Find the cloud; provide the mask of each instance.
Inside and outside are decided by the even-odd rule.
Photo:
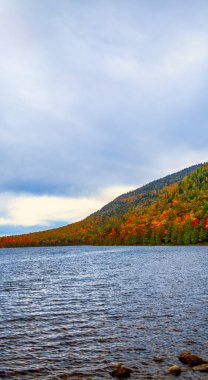
[[[107,73],[111,76],[112,80],[130,81],[143,87],[149,89],[169,91],[171,85],[177,83],[181,85],[187,82],[192,82],[197,80],[200,83],[203,78],[200,75],[206,68],[208,56],[207,48],[207,33],[196,33],[191,30],[184,33],[180,32],[176,37],[174,42],[170,46],[167,44],[166,49],[161,56],[156,57],[154,61],[151,59],[147,60],[140,56],[135,56],[135,51],[127,52],[125,51],[121,54],[116,56],[114,55],[107,57],[104,67]]]
[[[1,208],[0,217],[0,226],[14,226],[31,227],[41,226],[50,227],[54,222],[68,224],[82,219],[99,209],[116,197],[122,193],[132,190],[134,188],[127,186],[118,186],[104,189],[103,191],[93,196],[86,197],[40,196],[25,194],[27,195],[5,194],[0,194],[0,204]]]
[[[92,199],[105,188],[121,184],[128,187],[137,186],[158,177],[159,173],[170,172],[204,160],[208,135],[207,122],[207,93],[208,77],[207,72],[208,60],[207,51],[208,35],[207,16],[208,6],[206,1],[186,1],[175,3],[164,1],[134,1],[130,3],[123,0],[99,2],[93,0],[81,2],[45,0],[13,1],[0,0],[0,161],[5,164],[0,165],[0,193],[14,194],[14,198],[29,197],[56,199],[57,211],[45,218],[46,222],[55,215],[60,221],[63,206],[59,199]],[[82,217],[78,210],[72,214],[77,218]],[[71,220],[69,204],[67,217]],[[11,205],[17,210],[16,202]],[[58,206],[61,211],[58,217]]]
[[[155,163],[154,172],[158,174],[153,178],[156,179],[168,175],[188,167],[192,166],[193,164],[204,163],[208,161],[207,150],[204,150],[200,152],[192,150],[188,150],[185,144],[181,143],[181,145],[176,148],[173,148],[167,152],[163,152],[160,156],[160,161]]]

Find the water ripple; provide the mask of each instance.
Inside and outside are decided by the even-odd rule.
[[[208,247],[54,247],[47,248],[5,249],[0,250],[0,379],[28,380],[33,379],[111,379],[110,372],[115,363],[122,362],[133,370],[132,379],[167,379],[167,368],[171,365],[177,363],[177,354],[184,350],[189,350],[208,358],[207,314],[207,286],[208,282],[207,259]],[[205,374],[195,373],[185,368],[180,379],[205,379]],[[164,355],[165,361],[157,364],[152,358]]]

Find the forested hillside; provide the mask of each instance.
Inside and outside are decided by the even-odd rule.
[[[4,237],[0,239],[0,247],[25,246],[66,245],[83,244],[106,245],[134,245],[139,244],[150,245],[173,244],[173,245],[204,244],[208,243],[208,163],[202,165],[198,165],[151,183],[130,193],[121,196],[98,212],[90,216],[83,221],[59,228],[42,232],[16,236]],[[120,208],[119,204],[125,204],[124,208]]]
[[[124,214],[128,209],[131,203],[136,207],[138,203],[140,205],[157,198],[160,191],[164,186],[167,186],[180,181],[186,176],[197,169],[203,165],[199,164],[184,169],[180,171],[156,180],[149,183],[143,186],[125,194],[121,195],[111,202],[104,206],[101,210],[97,211],[94,215],[111,216],[116,216]]]

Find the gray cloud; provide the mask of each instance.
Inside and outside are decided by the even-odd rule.
[[[206,102],[207,96],[208,33],[207,20],[208,6],[207,2],[184,1],[176,4],[170,1],[131,1],[104,1],[56,1],[50,0],[12,1],[0,0],[0,55],[0,159],[2,163],[0,170],[1,181],[0,191],[45,194],[89,195],[104,186],[140,184],[168,172],[206,159],[207,132],[206,123],[207,117]]]

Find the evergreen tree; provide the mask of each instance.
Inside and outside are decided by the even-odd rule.
[[[191,243],[196,244],[199,242],[199,230],[198,226],[196,226],[192,229],[191,234]]]
[[[179,245],[183,245],[183,231],[181,228],[178,232],[177,240],[177,244]]]
[[[201,227],[199,231],[199,238],[198,240],[200,243],[208,241],[208,231],[206,230],[202,227]]]
[[[151,234],[150,243],[151,245],[155,245],[156,243],[156,230],[154,229],[153,228]]]
[[[143,237],[143,243],[144,245],[148,244],[146,245],[150,244],[151,230],[150,226],[148,223],[145,227],[145,229]]]
[[[189,221],[186,221],[184,229],[183,241],[184,245],[189,245],[191,242],[191,226]]]
[[[173,226],[171,234],[171,244],[175,245],[179,242],[178,241],[179,228],[178,224],[175,223]]]
[[[171,242],[171,238],[173,226],[172,222],[169,222],[168,227],[167,234],[166,232],[165,239],[165,243],[167,244]]]

